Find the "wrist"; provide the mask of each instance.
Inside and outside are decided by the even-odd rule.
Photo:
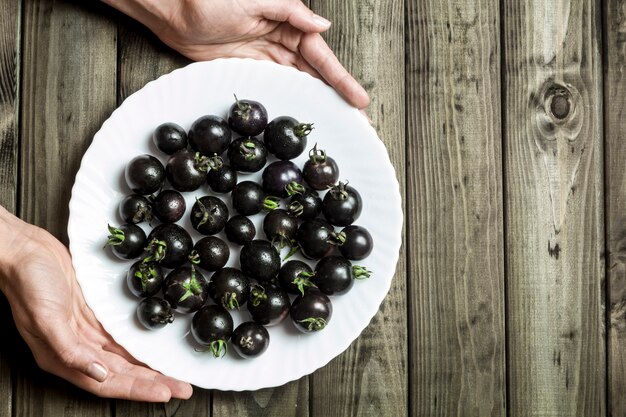
[[[6,294],[7,287],[16,275],[16,267],[19,261],[20,255],[25,249],[25,243],[28,239],[29,227],[32,227],[7,211],[4,207],[0,206],[0,291]]]
[[[166,25],[168,13],[166,11],[166,7],[171,1],[153,0],[101,0],[106,4],[114,8],[136,20],[148,28],[155,33],[161,29]]]

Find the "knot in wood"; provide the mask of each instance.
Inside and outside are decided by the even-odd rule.
[[[555,123],[562,123],[569,119],[573,113],[573,108],[574,104],[572,94],[569,89],[560,85],[556,84],[548,88],[544,98],[545,102],[544,107]]]

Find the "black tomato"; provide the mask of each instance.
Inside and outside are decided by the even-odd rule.
[[[265,191],[270,195],[281,197],[285,197],[304,192],[305,188],[302,184],[303,180],[301,171],[292,161],[277,161],[268,165],[264,170],[262,176],[262,184]]]
[[[166,167],[166,175],[173,188],[182,192],[193,191],[199,188],[205,181],[207,172],[209,168],[209,162],[207,157],[202,156],[198,153],[183,149],[172,155],[169,160]]]
[[[154,198],[152,206],[153,213],[162,223],[174,223],[182,218],[186,210],[186,203],[184,198],[180,192],[173,190],[163,190]]]
[[[223,267],[227,263],[230,256],[230,250],[227,243],[215,236],[208,236],[199,240],[195,245],[193,250],[190,255],[190,259],[191,263],[195,264],[209,271],[215,271]]]
[[[291,319],[297,329],[305,333],[309,333],[319,331],[324,329],[330,321],[333,309],[331,302],[327,295],[315,289],[311,289],[303,295],[299,295],[294,301],[291,307],[290,313]]]
[[[153,133],[153,141],[156,147],[162,152],[169,155],[173,154],[178,151],[187,147],[187,135],[184,129],[180,126],[174,123],[165,123],[158,126]]]
[[[277,209],[269,212],[264,218],[263,225],[263,229],[267,239],[280,248],[287,246],[291,246],[295,238],[296,233],[298,229],[298,223],[297,219],[289,215],[288,212],[282,209]]]
[[[363,227],[355,225],[352,225],[345,228],[337,235],[339,242],[339,248],[342,255],[346,258],[352,260],[360,260],[369,256],[373,248],[373,240],[371,234]]]
[[[167,301],[157,297],[150,297],[142,300],[138,305],[136,312],[138,321],[146,328],[152,330],[161,328],[174,321],[173,313],[171,307]]]
[[[255,136],[260,134],[266,127],[268,120],[267,112],[264,106],[257,101],[244,99],[240,100],[235,95],[235,103],[230,107],[228,115],[228,123],[233,130],[242,135],[249,136]]]
[[[222,158],[218,156],[215,156],[210,159],[210,164],[211,168],[207,174],[206,178],[209,186],[215,193],[226,193],[231,192],[237,183],[238,176],[237,171],[227,164],[225,164]]]
[[[336,246],[335,237],[333,226],[324,220],[320,219],[314,219],[303,222],[298,229],[296,236],[297,242],[304,256],[311,259],[319,259],[332,254]]]
[[[253,240],[256,234],[256,229],[253,222],[249,218],[242,215],[234,215],[226,224],[225,229],[225,233],[229,241],[241,245],[243,245]]]
[[[307,289],[316,286],[312,278],[315,278],[315,274],[309,265],[304,262],[297,260],[291,260],[283,264],[278,275],[278,282],[281,288],[292,294],[304,294]]]
[[[234,325],[232,317],[228,311],[223,307],[218,305],[205,305],[195,313],[192,319],[191,330],[192,335],[197,342],[202,345],[208,347],[215,357],[219,357],[224,356],[227,350],[227,343],[233,332]]]
[[[305,150],[307,143],[307,135],[313,130],[313,124],[307,123],[300,123],[294,118],[287,116],[280,116],[269,122],[264,131],[264,141],[268,150],[279,159],[284,160],[290,160],[299,156]]]
[[[267,195],[260,184],[252,181],[242,181],[235,186],[231,194],[233,208],[240,214],[246,216],[257,214],[263,210],[270,211],[279,207],[280,199],[277,197]]]
[[[238,354],[244,358],[257,357],[264,353],[268,348],[270,340],[270,334],[264,326],[252,321],[242,323],[233,331],[232,338],[232,343],[235,350]]]
[[[150,202],[145,196],[134,194],[125,197],[120,203],[119,208],[119,214],[124,223],[128,223],[137,224],[147,220],[149,223],[152,219],[152,208]]]
[[[163,185],[165,178],[165,169],[159,160],[153,156],[149,155],[141,155],[134,158],[126,165],[125,172],[125,179],[130,189],[135,193],[143,195],[151,194],[159,190]]]
[[[228,309],[238,309],[245,304],[248,298],[250,290],[249,280],[243,272],[235,268],[227,267],[218,270],[213,274],[209,282],[208,292],[210,297],[218,304]]]
[[[212,196],[204,196],[198,199],[197,199],[191,210],[191,222],[193,227],[199,232],[205,235],[211,235],[219,232],[223,230],[229,216],[227,206],[220,198]]]
[[[146,262],[142,260],[137,262],[132,265],[127,274],[127,285],[132,294],[138,297],[148,297],[153,296],[158,293],[161,289],[162,284],[164,280],[164,276],[161,267],[157,264],[151,261]]]
[[[325,217],[332,225],[341,226],[347,226],[352,224],[357,220],[361,213],[362,209],[362,200],[358,191],[346,183],[341,182],[331,187],[324,197],[322,206],[322,210]]]
[[[317,192],[312,189],[308,189],[302,193],[297,193],[293,195],[287,208],[290,215],[297,217],[302,220],[310,220],[315,218],[322,212],[322,200]]]
[[[171,271],[166,277],[162,287],[163,291],[164,297],[176,311],[187,314],[196,311],[203,305],[207,298],[208,292],[208,283],[205,277],[193,266],[182,266]]]
[[[353,267],[350,261],[340,256],[330,256],[321,259],[317,264],[315,270],[315,282],[319,290],[328,295],[338,295],[343,294],[349,291],[354,283],[353,274]]]
[[[281,261],[279,253],[270,242],[262,240],[253,240],[242,247],[240,254],[240,260],[241,270],[248,276],[262,282],[268,281],[276,277],[280,269]]]
[[[309,160],[304,164],[303,171],[304,180],[315,190],[324,190],[336,183],[339,177],[339,169],[337,164],[334,159],[328,156],[324,150],[318,150],[316,145],[309,153]]]
[[[192,125],[189,131],[189,142],[190,146],[193,150],[197,151],[206,156],[220,155],[225,152],[231,142],[232,132],[226,121],[218,116],[209,115],[198,118]]]
[[[250,294],[247,306],[250,313],[254,321],[265,326],[273,326],[278,324],[284,320],[287,316],[291,305],[288,294],[282,289],[272,284],[268,284],[264,287],[260,285],[255,285],[251,287]]]
[[[126,224],[116,228],[108,225],[109,236],[105,246],[111,246],[113,254],[122,259],[134,259],[138,257],[143,253],[146,246],[146,234],[139,226],[132,224]]]
[[[186,262],[193,246],[192,239],[186,230],[177,224],[161,224],[154,228],[150,233],[148,237],[148,250],[150,253],[149,258],[164,267],[169,268],[175,268]]]
[[[260,171],[265,165],[267,161],[267,150],[262,142],[254,138],[242,137],[231,142],[227,153],[231,167],[238,171],[250,173]]]

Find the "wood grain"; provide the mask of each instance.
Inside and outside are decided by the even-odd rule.
[[[312,416],[403,416],[407,414],[408,391],[406,288],[406,275],[405,252],[402,250],[390,291],[376,316],[365,330],[349,349],[312,375],[310,380]],[[386,145],[395,168],[403,195],[405,183],[404,90],[404,11],[403,2],[397,0],[375,1],[322,1],[312,0],[313,11],[333,21],[333,26],[324,36],[343,64],[368,91],[373,101],[367,111],[379,135]]]
[[[19,78],[19,51],[21,32],[20,24],[21,20],[21,2],[17,0],[0,0],[0,162],[0,205],[14,213],[16,209],[18,152]],[[14,343],[3,343],[0,349],[0,417],[10,417],[12,413],[12,396],[11,361],[15,358]],[[4,297],[0,293],[0,326],[3,330],[6,340],[13,340],[19,337],[12,322],[10,307]]]
[[[611,0],[604,2],[605,8],[603,25],[605,36],[604,100],[605,142],[606,230],[608,254],[607,286],[608,292],[607,296],[609,313],[607,354],[608,386],[608,401],[607,408],[610,415],[614,417],[626,416],[626,347],[626,171],[624,167],[626,154],[626,0]]]
[[[411,386],[411,416],[504,416],[506,406],[503,235],[500,86],[499,2],[490,0],[466,1],[453,2],[428,1],[407,3],[407,141],[407,183],[409,223],[408,247]]]
[[[43,226],[67,244],[66,231],[70,190],[81,158],[93,135],[115,107],[116,67],[116,27],[101,15],[102,10],[94,5],[85,6],[78,2],[39,0],[24,1],[23,54],[23,76],[21,110],[20,175],[20,216],[27,221]],[[96,398],[65,382],[41,371],[36,367],[27,347],[24,346],[18,362],[20,371],[17,375],[13,403],[15,416],[110,416],[109,401]]]
[[[552,2],[528,0],[503,3],[505,59],[504,77],[506,210],[507,286],[509,401],[511,416],[567,416],[571,415],[600,416],[605,414],[604,249],[602,109],[599,2],[579,0]]]

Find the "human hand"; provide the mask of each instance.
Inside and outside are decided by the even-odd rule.
[[[164,376],[140,363],[133,358],[106,333],[85,302],[80,288],[76,280],[69,252],[65,246],[44,230],[27,224],[14,217],[0,207],[0,289],[8,299],[17,328],[32,351],[37,363],[41,368],[62,378],[98,396],[143,401],[166,402],[173,398],[189,399],[193,390],[189,384]]]
[[[338,91],[351,104],[361,110],[369,104],[369,98],[366,92],[341,64],[320,34],[329,28],[331,23],[325,19],[316,15],[299,0],[187,0],[169,1],[139,0],[103,0],[147,26],[165,43],[182,54],[194,60],[209,60],[222,57],[235,57],[271,60],[284,65],[295,67],[325,81]]]

